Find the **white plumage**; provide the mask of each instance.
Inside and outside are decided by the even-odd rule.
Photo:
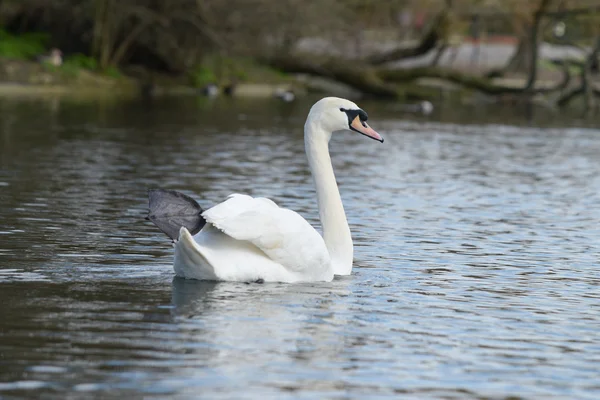
[[[177,266],[182,273],[178,275],[199,279],[249,281],[259,280],[292,282],[297,281],[330,281],[333,277],[329,254],[322,237],[307,221],[294,211],[279,207],[269,199],[237,194],[232,194],[223,202],[206,211],[202,215],[207,221],[206,227],[193,237],[183,228],[176,246]],[[223,266],[216,271],[212,268],[197,268],[204,260],[198,261],[195,253],[201,253],[211,266]]]
[[[305,126],[305,148],[315,183],[323,232],[323,237],[302,217],[294,211],[278,207],[272,200],[233,193],[223,202],[203,212],[202,216],[207,224],[193,237],[185,227],[180,228],[179,238],[175,246],[174,268],[177,275],[188,278],[208,280],[247,281],[261,280],[283,282],[312,281],[331,281],[335,274],[349,274],[352,267],[353,245],[328,152],[328,143],[333,131],[351,129],[381,141],[381,137],[365,123],[366,114],[350,101],[336,98],[325,98],[316,103],[311,110]]]

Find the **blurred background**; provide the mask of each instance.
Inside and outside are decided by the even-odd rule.
[[[65,85],[125,92],[139,90],[145,95],[197,90],[206,95],[276,95],[288,100],[307,91],[319,91],[407,100],[438,100],[454,96],[453,100],[535,104],[561,108],[572,105],[595,111],[600,88],[598,81],[598,51],[600,47],[600,4],[595,0],[321,0],[308,2],[297,0],[184,0],[123,2],[115,0],[2,0],[0,4],[0,81],[55,86]]]
[[[160,398],[263,399],[590,399],[600,399],[600,131],[598,127],[600,0],[0,0],[0,399]],[[354,243],[353,275],[325,283],[279,284],[213,283],[174,278],[172,242],[147,220],[147,189],[159,187],[186,192],[207,209],[233,192],[271,198],[281,206],[295,210],[319,230],[315,192],[304,151],[303,126],[313,102],[329,94],[351,98],[369,114],[369,124],[386,138],[382,144],[349,131],[333,135],[330,152]]]

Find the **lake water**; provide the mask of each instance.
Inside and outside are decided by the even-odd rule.
[[[211,283],[173,278],[171,243],[145,219],[147,188],[161,187],[185,191],[207,208],[233,191],[269,197],[318,224],[314,193],[303,150],[302,126],[310,103],[248,100],[163,99],[152,102],[86,102],[50,100],[0,100],[0,398],[176,397],[181,398],[337,398],[487,398],[600,399],[600,132],[597,120],[571,118],[554,113],[537,114],[533,120],[512,117],[514,111],[480,107],[444,111],[429,118],[405,116],[391,104],[363,102],[372,126],[385,136],[384,145],[352,133],[335,135],[330,148],[355,244],[354,274],[328,283],[292,284]]]

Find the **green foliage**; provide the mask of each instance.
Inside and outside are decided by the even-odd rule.
[[[555,71],[562,71],[563,67],[560,66],[553,63],[550,60],[542,59],[538,62],[538,67],[544,70]],[[572,76],[576,76],[580,74],[581,72],[581,68],[576,65],[572,64],[571,63],[568,67],[569,72]],[[579,61],[583,62],[583,60]]]
[[[117,79],[121,78],[122,76],[121,72],[115,67],[109,66],[103,71],[106,76]]]
[[[76,77],[82,69],[94,72],[98,72],[99,68],[97,60],[93,58],[80,53],[77,53],[66,58],[62,66],[58,67],[65,76],[70,77]],[[121,71],[114,67],[109,67],[101,72],[106,76],[117,79],[122,77]]]
[[[78,53],[70,56],[65,59],[63,63],[60,67],[54,67],[50,65],[47,65],[46,68],[52,70],[60,71],[64,76],[69,78],[78,76],[80,71],[83,69],[94,71],[97,67],[97,63],[96,60],[83,54]]]
[[[0,56],[3,57],[15,59],[30,59],[45,52],[50,36],[44,33],[28,33],[17,36],[11,34],[0,28]]]
[[[205,66],[200,65],[196,69],[192,70],[191,75],[192,84],[196,87],[201,87],[208,84],[213,83],[217,83],[217,78],[213,70]]]
[[[229,68],[230,74],[233,78],[240,82],[282,82],[287,80],[290,77],[282,71],[276,70],[262,64],[251,58],[229,58],[225,61]]]
[[[240,83],[245,82],[286,82],[290,77],[284,73],[261,64],[251,58],[245,57],[225,57],[217,55],[211,55],[205,57],[200,65],[195,68],[190,74],[193,86],[200,87],[210,83],[223,84],[234,82]]]
[[[97,61],[93,58],[80,53],[76,53],[66,58],[63,64],[64,67],[71,67],[79,69],[96,70],[98,66]]]

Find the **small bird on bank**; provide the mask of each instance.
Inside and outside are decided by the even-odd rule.
[[[61,50],[56,48],[52,48],[49,53],[50,54],[45,55],[41,55],[37,57],[38,62],[55,66],[61,66],[63,62],[63,57],[62,59],[63,54]]]

